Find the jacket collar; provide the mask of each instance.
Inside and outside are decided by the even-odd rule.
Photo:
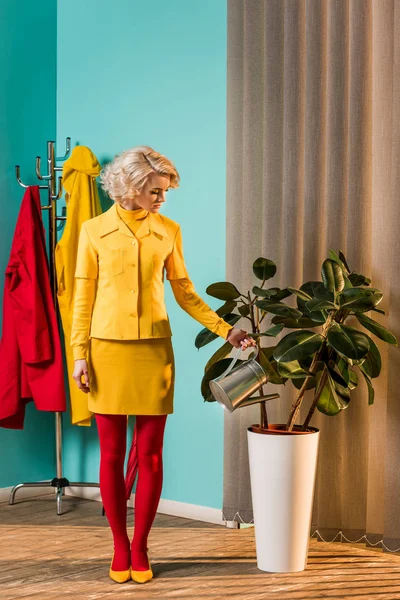
[[[158,214],[150,213],[143,219],[139,229],[135,236],[118,214],[116,203],[111,208],[101,215],[101,219],[100,238],[113,232],[118,231],[122,234],[132,237],[141,238],[150,233],[153,232],[167,238],[168,236],[166,229],[162,221],[162,217]]]

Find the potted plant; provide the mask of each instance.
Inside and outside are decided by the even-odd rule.
[[[328,416],[337,415],[349,405],[352,391],[362,379],[366,382],[369,405],[374,402],[373,379],[379,376],[381,369],[381,358],[379,350],[370,334],[388,343],[398,345],[395,336],[375,320],[365,314],[370,311],[385,314],[378,306],[384,296],[378,289],[371,287],[369,278],[350,269],[343,253],[331,251],[321,268],[321,281],[308,281],[299,288],[266,288],[265,283],[276,274],[276,266],[270,259],[258,258],[253,265],[253,273],[262,283],[243,294],[230,282],[214,283],[207,288],[207,294],[225,301],[216,312],[232,325],[243,317],[251,323],[251,335],[256,339],[259,350],[258,360],[268,375],[268,381],[275,384],[292,383],[298,391],[285,424],[268,424],[266,402],[260,402],[260,422],[248,428],[249,459],[258,567],[266,571],[301,571],[306,565],[318,448],[319,430],[309,425],[316,409]],[[206,402],[214,401],[208,382],[224,373],[230,361],[227,357],[232,346],[226,342],[207,362],[200,389]],[[199,348],[216,339],[216,335],[205,329],[196,336],[195,345]],[[263,346],[261,342],[277,336],[284,328],[294,330],[272,345]],[[299,411],[307,395],[310,403],[304,422],[298,423]],[[288,298],[295,299],[296,307],[284,303]]]

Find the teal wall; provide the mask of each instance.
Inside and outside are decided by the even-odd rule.
[[[28,184],[36,184],[35,169],[35,157],[39,155],[46,156],[46,141],[55,137],[56,129],[56,0],[25,0],[22,8],[21,3],[14,0],[1,0],[0,5],[0,67],[1,77],[0,100],[0,268],[1,277],[0,307],[2,311],[4,273],[9,255],[13,233],[23,193],[22,188],[17,184],[14,173],[15,164],[20,164],[23,181]],[[54,426],[54,415],[36,411],[31,402],[28,406],[25,430],[20,431],[0,429],[0,487],[7,487],[25,480],[49,479],[55,475]]]
[[[119,152],[138,145],[150,145],[171,159],[181,175],[181,187],[170,192],[163,213],[181,223],[188,270],[199,293],[216,309],[220,304],[204,294],[208,284],[225,278],[226,64],[226,0],[205,0],[198,2],[179,0],[145,2],[120,0],[111,6],[109,0],[71,0],[58,3],[57,140],[70,136],[73,144],[87,144],[103,163]],[[205,362],[218,347],[218,341],[198,352],[194,347],[194,339],[201,326],[178,307],[166,282],[166,299],[174,334],[173,339],[177,368],[175,412],[168,418],[165,441],[163,498],[218,508],[222,507],[223,415],[220,407],[203,403],[198,390]],[[71,479],[87,481],[98,477],[98,447],[95,427],[85,429],[66,425],[64,429],[64,472]]]

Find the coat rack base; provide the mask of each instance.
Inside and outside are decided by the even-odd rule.
[[[54,477],[51,481],[33,482],[27,482],[18,484],[12,488],[11,493],[10,491],[9,505],[15,504],[15,496],[18,490],[24,487],[29,488],[37,488],[44,487],[42,488],[54,487],[56,492],[56,497],[57,515],[62,515],[62,500],[64,488],[71,486],[82,487],[99,487],[99,483],[84,482],[69,482],[68,478],[62,477],[63,478]]]

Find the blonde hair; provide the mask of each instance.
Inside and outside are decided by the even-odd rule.
[[[117,202],[124,198],[128,199],[132,199],[141,193],[142,189],[150,175],[154,173],[161,175],[170,177],[170,188],[178,188],[180,177],[173,163],[164,156],[148,146],[140,146],[128,150],[120,154],[116,155],[114,159],[103,168],[100,174],[100,178],[101,186],[111,199]]]

